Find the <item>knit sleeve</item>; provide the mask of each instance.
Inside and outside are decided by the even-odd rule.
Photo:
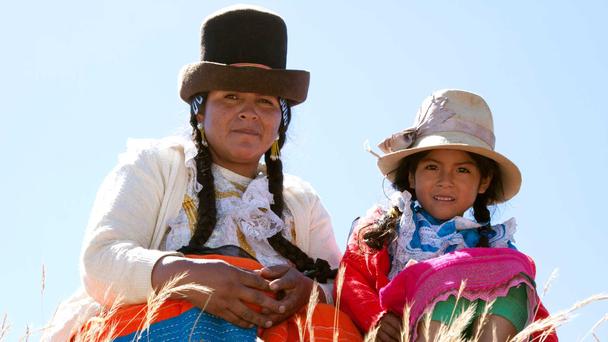
[[[131,149],[120,157],[119,163],[104,180],[98,192],[91,214],[84,240],[81,258],[81,273],[83,283],[88,294],[100,303],[109,306],[118,301],[129,304],[145,302],[148,296],[153,293],[151,282],[152,269],[156,262],[165,255],[181,255],[176,252],[164,252],[150,248],[151,242],[165,191],[165,181],[162,170],[162,164],[158,153],[153,149]]]
[[[365,333],[375,326],[377,322],[385,312],[380,306],[379,293],[379,287],[389,282],[386,276],[388,269],[388,253],[385,247],[382,251],[362,251],[360,247],[360,242],[358,236],[359,231],[356,228],[351,234],[347,248],[341,262],[341,267],[345,268],[345,274],[340,299],[340,309],[350,316],[357,326]],[[359,222],[358,227],[365,223]],[[334,292],[338,293],[338,288]]]

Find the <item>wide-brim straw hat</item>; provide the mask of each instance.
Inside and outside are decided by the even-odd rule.
[[[287,31],[285,23],[280,16],[261,7],[246,5],[236,5],[220,10],[205,19],[201,27],[201,61],[189,64],[182,68],[179,79],[179,92],[182,99],[189,104],[194,95],[215,90],[250,92],[281,97],[294,106],[306,100],[310,77],[307,71],[286,69],[287,45]]]
[[[379,157],[377,163],[380,170],[392,183],[395,178],[397,169],[401,160],[416,153],[436,149],[446,149],[459,150],[474,153],[496,161],[500,169],[503,191],[503,196],[496,203],[504,202],[516,195],[520,188],[522,179],[518,167],[510,160],[494,150],[495,146],[495,139],[492,114],[489,107],[483,98],[476,94],[461,90],[448,89],[437,91],[425,99],[417,113],[414,126],[394,134],[382,141],[378,146],[385,154]]]

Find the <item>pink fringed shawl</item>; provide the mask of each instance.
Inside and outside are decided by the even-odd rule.
[[[498,297],[505,296],[510,288],[523,283],[527,285],[528,291],[528,323],[534,319],[538,298],[534,288],[535,266],[531,258],[520,252],[507,248],[468,248],[449,253],[441,256],[416,263],[407,267],[396,276],[389,284],[380,290],[380,301],[383,309],[392,311],[401,315],[407,303],[411,306],[410,317],[410,331],[416,332],[415,327],[424,314],[431,311],[436,303],[445,300],[451,295],[457,295],[462,281],[466,284],[461,296],[469,300],[481,299],[488,302]]]

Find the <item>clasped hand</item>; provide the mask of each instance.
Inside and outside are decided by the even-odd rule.
[[[264,268],[256,272],[266,279],[270,281],[269,286],[271,290],[276,293],[279,301],[279,308],[283,311],[279,312],[272,312],[263,308],[262,312],[267,314],[270,319],[275,323],[279,323],[288,318],[297,312],[308,303],[314,282],[296,269],[287,265],[277,265]],[[321,302],[325,302],[325,297],[322,291],[319,291],[319,298]]]
[[[313,285],[313,281],[291,266],[281,265],[266,267],[256,271],[245,270],[231,265],[221,260],[207,259],[191,259],[176,257],[164,257],[155,267],[153,274],[153,283],[156,289],[173,276],[180,274],[186,275],[177,285],[193,283],[213,289],[211,294],[198,291],[188,291],[179,295],[205,311],[240,327],[245,328],[256,326],[267,328],[283,321],[298,311],[307,303]],[[261,307],[260,313],[247,304],[252,304]],[[270,297],[267,292],[275,292],[275,298]]]

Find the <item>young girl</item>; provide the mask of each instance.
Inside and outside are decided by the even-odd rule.
[[[505,341],[514,336],[533,320],[548,316],[535,291],[533,262],[525,255],[516,251],[512,243],[516,226],[514,218],[497,225],[491,225],[489,206],[507,201],[519,191],[522,177],[517,167],[509,159],[494,151],[493,117],[485,101],[479,95],[459,90],[442,90],[425,99],[417,114],[415,126],[394,134],[378,145],[385,154],[379,157],[378,166],[397,191],[393,196],[389,208],[374,207],[355,224],[342,263],[346,268],[341,297],[341,307],[365,333],[376,326],[380,341],[399,341],[404,307],[410,306],[409,330],[413,340],[422,341],[433,340],[441,326],[448,324],[466,308],[475,303],[475,316],[463,334],[469,338],[477,333],[477,322],[487,303],[493,302],[479,331],[481,341]],[[549,330],[549,341],[558,341],[555,333]],[[424,324],[424,314],[430,314],[430,324]],[[464,217],[471,207],[473,220]]]

